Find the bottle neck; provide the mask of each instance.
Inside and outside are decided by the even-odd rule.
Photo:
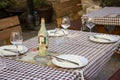
[[[45,26],[45,24],[43,23],[41,23],[41,29],[46,29]]]
[[[41,20],[41,30],[46,30],[45,23],[45,21],[43,17]]]

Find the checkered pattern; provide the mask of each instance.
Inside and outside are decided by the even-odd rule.
[[[109,25],[120,26],[120,17],[95,17],[94,20],[95,25],[96,24],[103,25]]]
[[[0,80],[80,80],[80,75],[79,71],[82,70],[84,74],[85,79],[88,80],[92,80],[92,78],[94,78],[103,67],[110,59],[114,51],[118,46],[118,45],[120,42],[120,40],[115,43],[107,44],[101,44],[93,42],[88,39],[88,36],[96,34],[99,34],[97,33],[92,33],[79,31],[75,31],[69,30],[69,37],[68,41],[65,42],[61,44],[56,44],[56,40],[61,39],[57,37],[52,37],[48,40],[50,41],[49,47],[49,51],[56,52],[57,52],[60,54],[71,54],[80,55],[85,57],[89,60],[89,64],[82,68],[72,69],[54,68],[36,65],[37,64],[30,64],[25,62],[17,61],[9,59],[5,59],[5,60],[7,67],[4,69],[0,71]],[[25,43],[22,43],[29,48],[36,48],[37,46],[37,37],[35,37],[23,42]]]
[[[119,46],[115,51],[115,53],[120,54],[120,43]]]
[[[4,69],[0,71],[0,80],[77,80],[77,75],[79,75],[73,72],[62,71],[48,67],[40,66],[33,64],[29,64],[24,62],[14,61],[16,60],[5,59],[5,60],[7,67]]]
[[[102,25],[107,25],[116,26],[120,26],[120,17],[94,17],[93,20],[95,24]],[[81,17],[83,26],[82,25],[82,30],[85,30],[86,28],[86,24],[85,24],[88,19],[88,16],[84,15],[86,16],[83,16]]]
[[[120,17],[94,17],[94,23],[96,24],[103,25],[107,25],[120,26]],[[83,27],[82,29],[85,30],[86,29],[85,22],[87,21],[88,17],[89,16],[82,16],[81,19],[82,17]],[[119,47],[115,50],[115,54],[116,53],[120,54],[120,44]]]
[[[72,74],[69,75],[68,73],[64,72],[64,76],[68,76],[66,78],[71,78],[76,80],[76,76],[79,77],[79,75],[77,75],[77,72],[79,72],[81,70],[83,71],[85,79],[90,80],[95,77],[104,66],[110,59],[114,52],[118,46],[118,45],[120,42],[120,40],[115,43],[107,44],[102,44],[93,42],[88,39],[88,36],[96,34],[101,34],[99,33],[93,33],[78,31],[69,30],[69,36],[68,34],[69,38],[67,42],[66,40],[65,42],[61,44],[57,44],[56,41],[60,40],[62,38],[57,37],[53,37],[49,38],[49,51],[56,52],[58,52],[60,54],[71,54],[80,55],[85,57],[89,60],[89,64],[88,64],[84,67],[83,68],[71,69],[62,69],[62,70],[75,72],[76,74],[72,75]],[[29,48],[33,48],[34,46],[34,49],[37,45],[37,37],[35,37],[31,39],[24,42],[23,44]],[[56,70],[52,69],[54,70],[51,69],[51,72],[56,74]],[[49,73],[47,73],[43,71],[42,73],[47,75],[52,75]],[[57,78],[59,77],[53,76],[53,80]],[[67,80],[67,79],[63,79],[59,78],[58,80]],[[57,76],[61,75],[58,71]],[[46,68],[45,66],[43,69]],[[117,36],[116,34],[115,36]],[[40,74],[39,76],[41,76]],[[60,69],[61,71],[61,68]],[[68,79],[69,80],[71,79]]]

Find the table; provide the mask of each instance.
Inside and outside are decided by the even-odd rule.
[[[72,69],[62,69],[63,71],[74,72],[75,72],[72,76],[72,74],[70,75],[66,73],[64,73],[64,76],[66,76],[66,75],[70,77],[70,79],[68,80],[73,79],[73,80],[77,77],[75,76],[79,77],[81,75],[78,75],[80,70],[82,70],[84,72],[84,76],[86,80],[92,80],[96,75],[97,77],[98,72],[101,71],[104,66],[111,58],[111,57],[115,50],[118,46],[120,42],[120,39],[118,42],[109,44],[102,44],[93,42],[88,39],[88,36],[95,34],[101,34],[99,33],[95,33],[85,32],[81,31],[69,30],[69,35],[68,35],[69,37],[68,41],[64,43],[59,45],[55,43],[55,39],[52,37],[48,40],[50,41],[49,44],[49,51],[56,52],[58,52],[60,54],[73,54],[80,55],[85,57],[89,60],[89,64],[86,66],[82,68]],[[26,41],[25,40],[23,44],[29,48],[36,48],[37,46],[37,37],[35,37],[30,39]],[[61,72],[61,68],[57,68],[56,70],[60,70]],[[54,69],[52,73],[55,73]],[[47,73],[48,75],[50,74],[48,73]],[[59,72],[58,75],[60,75]],[[54,76],[52,77],[57,77],[55,76]],[[44,71],[43,73],[45,73]]]
[[[100,33],[101,32],[102,33],[115,34],[119,34],[120,36],[120,7],[105,7],[101,9],[93,12],[89,13],[82,17],[83,25],[84,25],[83,29],[86,29],[85,22],[86,22],[88,18],[93,18],[94,21],[92,21],[96,24],[94,28],[96,29],[96,31]]]
[[[101,9],[87,14],[85,15],[91,18],[94,18],[94,23],[96,24],[95,29],[98,31],[96,32],[103,33],[116,34],[120,35],[120,16],[119,18],[120,12],[120,7],[105,7]],[[116,50],[116,53],[120,54],[120,44],[119,46]],[[85,17],[82,17],[83,24],[85,21],[85,19],[84,21]],[[83,29],[83,30],[86,29],[85,23]]]
[[[98,17],[103,17],[108,16],[112,14],[120,15],[120,7],[105,7],[101,9],[87,14],[86,15],[91,18]]]

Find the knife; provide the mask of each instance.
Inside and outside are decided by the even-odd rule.
[[[101,39],[109,41],[112,41],[109,39],[97,36],[92,36],[97,39]]]
[[[58,60],[60,62],[64,61],[75,64],[75,65],[80,66],[79,63],[69,60],[65,59],[52,55],[49,55],[55,58],[57,59],[55,60]]]
[[[3,49],[3,50],[12,52],[17,53],[18,53],[18,52],[11,49]]]

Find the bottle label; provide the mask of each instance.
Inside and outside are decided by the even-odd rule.
[[[40,45],[45,44],[44,35],[40,35],[39,38],[39,43]]]
[[[48,45],[45,43],[47,43],[46,40],[47,38],[42,34],[40,34],[38,38],[39,44],[39,48],[38,55],[40,56],[44,56],[48,55]]]

